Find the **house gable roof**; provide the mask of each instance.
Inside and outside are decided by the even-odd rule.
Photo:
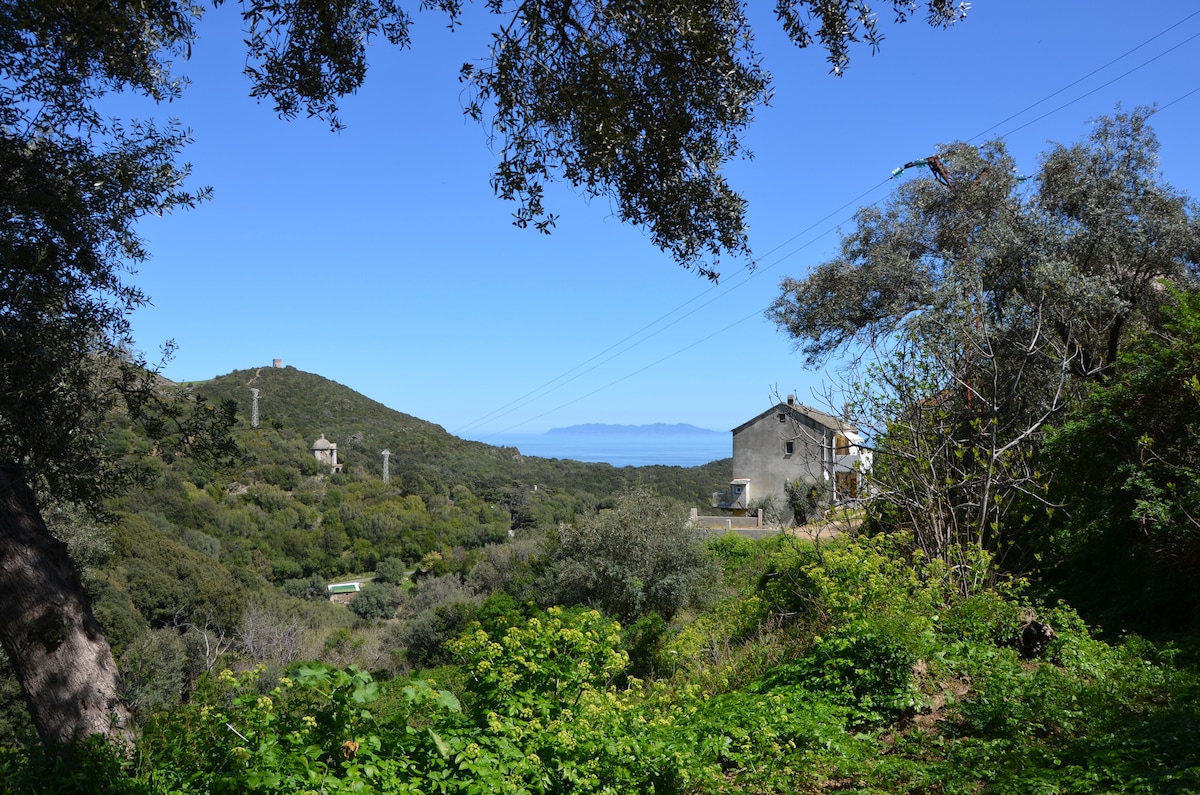
[[[733,429],[731,433],[735,435],[746,428],[756,424],[770,415],[776,415],[782,412],[790,414],[794,418],[806,416],[824,427],[832,430],[844,432],[857,433],[857,427],[852,424],[827,413],[817,410],[798,402],[791,403],[780,403]]]

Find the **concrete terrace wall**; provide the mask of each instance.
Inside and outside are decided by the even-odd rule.
[[[700,529],[722,529],[727,530],[750,529],[763,529],[762,510],[758,511],[756,516],[698,516],[698,510],[692,508],[688,523],[689,527]]]

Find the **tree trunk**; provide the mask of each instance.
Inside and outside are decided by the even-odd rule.
[[[96,733],[125,744],[132,739],[130,715],[120,696],[119,675],[112,652],[93,615],[82,582],[70,558],[66,545],[50,535],[20,464],[0,464],[0,640],[19,679],[31,719],[43,743],[52,749]]]

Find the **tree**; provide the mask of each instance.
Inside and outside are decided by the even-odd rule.
[[[940,349],[925,337],[907,338],[891,346],[871,350],[872,362],[852,387],[852,410],[861,431],[873,440],[874,464],[867,476],[867,493],[871,495],[871,526],[910,531],[916,544],[927,557],[945,561],[963,574],[957,581],[965,593],[988,581],[965,573],[979,560],[978,547],[992,552],[995,562],[1015,566],[1018,558],[1004,559],[1013,551],[1014,533],[1031,518],[1030,504],[1044,501],[1045,481],[1039,474],[1035,455],[1044,424],[1065,405],[1066,373],[1060,369],[1055,383],[1054,374],[1034,365],[1046,352],[1035,346],[1019,365],[987,348],[968,360],[960,351]],[[997,340],[986,337],[967,344],[973,353],[979,340],[992,346]],[[1024,402],[1013,397],[1026,392],[1041,402]],[[975,335],[977,329],[957,329]]]
[[[15,0],[0,7],[0,367],[0,637],[11,658],[39,733],[48,742],[94,733],[122,736],[126,718],[110,653],[90,611],[65,547],[48,533],[39,511],[46,499],[95,504],[133,474],[99,444],[102,417],[120,407],[156,436],[186,446],[223,450],[221,428],[233,420],[231,410],[193,405],[194,412],[162,398],[160,387],[132,351],[126,315],[147,300],[125,277],[147,255],[134,229],[139,217],[193,206],[206,195],[184,189],[188,168],[177,159],[189,136],[183,128],[105,119],[96,103],[110,91],[130,91],[160,102],[178,95],[184,81],[171,70],[192,48],[200,6],[174,0],[104,3]],[[554,4],[490,1],[487,8],[503,20],[489,60],[463,71],[476,93],[467,110],[498,136],[501,161],[493,181],[499,196],[517,201],[516,223],[547,231],[554,223],[541,201],[544,182],[560,178],[590,194],[612,197],[623,220],[648,228],[655,242],[712,277],[716,271],[700,257],[745,251],[744,201],[724,183],[720,166],[741,151],[738,137],[769,90],[740,4],[722,0],[683,4],[615,0]],[[304,111],[338,124],[338,98],[357,89],[366,74],[366,45],[378,35],[405,46],[411,18],[392,0],[249,0],[244,4],[252,95],[270,98],[285,118]],[[851,43],[881,38],[864,0],[787,0],[777,8],[789,36],[801,47],[819,39],[836,72],[845,68]],[[964,12],[945,0],[928,0],[929,22],[946,26]],[[438,0],[433,5],[458,23],[462,0]],[[902,22],[911,2],[892,0]]]
[[[270,603],[264,600],[254,600],[249,603],[243,613],[237,636],[239,647],[255,662],[269,664],[283,668],[303,657],[306,652],[306,627],[294,608],[283,603]]]
[[[0,638],[20,681],[33,722],[44,741],[65,741],[94,732],[123,735],[128,715],[121,703],[113,658],[88,605],[65,546],[48,532],[39,510],[48,499],[92,505],[129,481],[139,468],[103,446],[103,418],[118,407],[166,442],[210,444],[218,438],[206,432],[230,419],[228,411],[203,407],[195,413],[165,397],[155,378],[131,355],[126,314],[146,299],[122,278],[129,264],[147,256],[132,228],[139,217],[195,204],[202,196],[181,189],[187,170],[175,161],[188,135],[178,127],[102,120],[93,104],[106,90],[127,87],[163,100],[179,88],[166,78],[163,61],[193,34],[188,17],[169,4],[107,6],[9,3],[0,12],[0,248],[0,493]]]
[[[1077,596],[1073,603],[1120,622],[1120,628],[1140,631],[1184,628],[1194,621],[1197,608],[1196,572],[1200,557],[1200,419],[1196,409],[1200,393],[1200,293],[1171,291],[1174,299],[1162,328],[1137,334],[1118,359],[1110,378],[1093,384],[1082,401],[1063,417],[1049,435],[1044,458],[1057,472],[1052,492],[1062,507],[1039,547],[1056,573],[1067,577],[1067,590]]]
[[[549,232],[556,220],[543,204],[544,184],[560,179],[589,195],[610,198],[620,219],[648,230],[655,244],[712,279],[721,254],[748,254],[744,200],[724,181],[722,166],[742,153],[740,135],[770,96],[769,78],[752,43],[752,32],[741,2],[733,0],[587,0],[557,3],[488,0],[487,9],[502,20],[482,64],[465,64],[460,75],[472,92],[465,112],[485,125],[500,160],[491,182],[498,197],[517,202],[514,224]],[[393,0],[343,0],[336,6],[303,0],[285,5],[257,0],[246,4],[254,95],[271,98],[279,115],[291,117],[303,110],[339,125],[337,100],[360,85],[366,74],[366,43],[377,34],[402,47],[408,44],[411,19]],[[876,17],[866,0],[780,0],[775,11],[790,39],[802,48],[819,40],[836,75],[848,67],[851,44],[866,42],[875,50],[883,40]],[[964,17],[968,4],[927,0],[928,23],[944,27]],[[435,0],[421,5],[440,9],[457,25],[466,4],[461,0]],[[903,22],[916,5],[909,0],[891,0],[898,22]]]
[[[363,619],[388,619],[393,617],[402,597],[398,587],[389,584],[370,582],[365,585],[359,593],[355,595],[350,604],[350,610]]]
[[[918,163],[941,169],[937,176],[905,183],[885,209],[863,208],[856,217],[856,231],[843,240],[842,256],[820,266],[804,279],[785,279],[768,315],[793,340],[811,365],[858,344],[877,344],[920,324],[936,324],[956,311],[994,327],[1030,322],[1026,315],[1035,311],[1076,374],[1086,377],[1100,376],[1114,360],[1124,337],[1141,322],[1153,322],[1164,299],[1159,280],[1182,284],[1195,278],[1200,259],[1200,233],[1194,201],[1165,184],[1157,170],[1158,143],[1148,122],[1153,110],[1143,108],[1098,119],[1087,142],[1070,146],[1056,145],[1045,158],[1033,192],[1022,190],[1024,181],[999,140],[979,148],[959,142],[942,147],[942,154]]]
[[[874,438],[878,453],[873,480],[893,518],[913,526],[927,553],[944,557],[963,545],[980,545],[997,552],[1005,545],[1008,512],[1023,499],[1040,497],[1045,485],[1031,461],[1048,421],[1065,408],[1083,380],[1106,378],[1132,329],[1156,326],[1165,294],[1160,283],[1194,284],[1200,262],[1200,231],[1195,204],[1166,185],[1156,171],[1157,144],[1147,121],[1151,111],[1142,109],[1099,120],[1087,143],[1055,147],[1045,159],[1034,190],[1026,189],[1000,141],[979,148],[957,143],[915,165],[928,166],[931,176],[902,185],[886,207],[860,210],[856,230],[843,240],[842,255],[799,280],[787,279],[768,314],[813,364],[847,351],[870,362],[851,393],[856,423]]]
[[[718,576],[707,561],[699,538],[686,526],[683,513],[652,492],[640,486],[620,496],[615,506],[582,520],[578,526],[562,525],[557,532],[557,548],[548,568],[556,603],[592,605],[627,624],[652,611],[669,620],[699,594],[707,582]]]

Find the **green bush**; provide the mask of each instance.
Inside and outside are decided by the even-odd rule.
[[[707,558],[699,538],[686,526],[684,512],[647,489],[639,487],[619,496],[615,505],[581,521],[577,526],[565,525],[559,528],[554,553],[548,567],[549,596],[557,604],[593,606],[625,622],[635,621],[642,615],[653,611],[669,621],[688,604],[703,596],[721,576],[713,561]]]
[[[402,597],[400,590],[391,584],[370,582],[366,584],[354,597],[349,604],[350,610],[356,615],[364,619],[387,619],[393,617]]]
[[[402,560],[395,557],[386,557],[378,563],[375,573],[375,581],[399,586],[408,579],[408,567]]]
[[[140,748],[142,755],[141,779],[154,781],[156,793],[224,792],[292,794],[302,792],[340,793],[363,792],[418,794],[449,772],[439,756],[434,732],[380,726],[368,708],[379,696],[379,686],[365,673],[353,668],[339,670],[320,665],[301,666],[265,693],[259,682],[260,669],[236,676],[227,670],[208,680],[194,702],[158,719],[147,728]],[[404,690],[413,712],[458,712],[458,702],[452,695],[420,683]]]
[[[173,629],[158,629],[140,636],[120,657],[120,669],[126,702],[142,721],[155,712],[176,705],[184,695],[189,665],[187,647],[179,632]]]
[[[311,600],[325,600],[329,598],[328,583],[326,579],[318,574],[314,574],[306,578],[297,578],[285,580],[281,586],[281,590],[287,595],[297,598]]]
[[[914,674],[914,667],[924,649],[932,645],[929,638],[913,638],[911,633],[922,629],[885,616],[854,622],[818,639],[810,651],[800,660],[776,668],[748,688],[750,692],[767,693],[779,687],[794,685],[821,696],[830,703],[846,709],[846,714],[858,725],[878,725],[893,721],[919,708],[921,697]]]
[[[106,743],[97,735],[72,746],[66,755],[57,754],[58,749],[47,749],[33,743],[26,747],[0,749],[0,792],[34,795],[94,795],[99,792],[114,795],[156,795],[160,792],[150,782],[132,777],[128,769],[128,761],[120,750]]]

